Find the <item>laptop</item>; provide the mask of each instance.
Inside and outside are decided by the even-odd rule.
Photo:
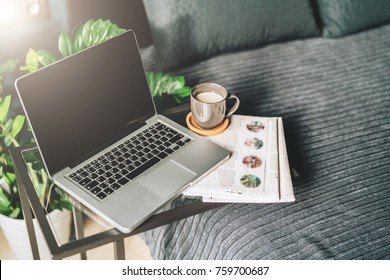
[[[39,150],[49,175],[59,187],[124,233],[129,233],[154,213],[162,206],[210,172],[229,158],[228,151],[195,134],[173,121],[157,113],[147,82],[134,32],[130,30],[122,34],[84,50],[16,80],[15,86],[25,112],[30,124]]]

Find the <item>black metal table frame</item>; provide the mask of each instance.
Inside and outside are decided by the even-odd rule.
[[[91,249],[110,243],[114,243],[114,259],[125,259],[125,255],[124,238],[152,229],[156,228],[199,213],[225,205],[214,203],[203,203],[199,201],[186,205],[156,214],[151,217],[133,231],[131,233],[125,234],[114,228],[97,233],[88,237],[84,237],[84,227],[82,217],[82,212],[76,207],[72,208],[74,223],[76,240],[60,245],[56,241],[55,236],[46,217],[46,213],[40,203],[34,187],[30,178],[27,167],[22,156],[22,152],[37,148],[35,144],[31,144],[15,148],[11,148],[10,152],[14,162],[14,166],[24,219],[26,224],[32,252],[34,259],[40,259],[36,236],[34,231],[33,216],[34,215],[42,232],[51,254],[52,259],[62,259],[77,254],[81,254],[81,259],[87,259],[86,252]]]

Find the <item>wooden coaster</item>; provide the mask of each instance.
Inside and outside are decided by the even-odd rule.
[[[187,115],[186,120],[186,122],[189,129],[199,135],[204,136],[213,136],[221,133],[225,131],[229,124],[229,119],[227,118],[218,126],[214,128],[210,129],[205,129],[200,127],[195,121],[192,117],[192,113],[191,112]]]

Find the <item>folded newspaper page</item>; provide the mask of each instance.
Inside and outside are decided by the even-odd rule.
[[[228,149],[231,153],[231,158],[225,163],[206,177],[183,193],[186,196],[201,196],[204,202],[255,203],[263,203],[286,202],[295,201],[293,190],[283,129],[282,118],[268,118],[251,116],[233,115],[229,127],[224,133],[215,136],[207,137],[213,142]]]

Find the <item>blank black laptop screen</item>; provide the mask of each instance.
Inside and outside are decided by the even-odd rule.
[[[137,45],[133,32],[129,31],[119,36],[69,57],[20,79],[16,83],[17,88],[37,141],[49,172],[52,175],[66,167],[71,165],[105,145],[109,141],[117,138],[140,122],[152,116],[155,112]]]

